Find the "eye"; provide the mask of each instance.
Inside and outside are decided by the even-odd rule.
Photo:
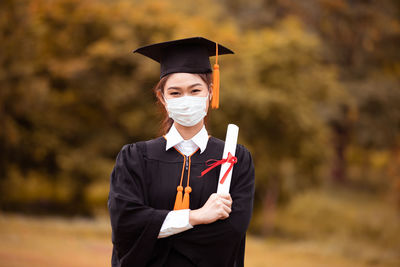
[[[174,96],[179,96],[180,94],[181,93],[177,91],[176,91],[169,92],[169,95]]]
[[[199,89],[194,89],[191,91],[193,95],[194,94],[201,92],[201,90]]]

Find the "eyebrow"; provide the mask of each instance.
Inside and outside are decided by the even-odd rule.
[[[202,84],[198,83],[194,83],[196,84],[193,84],[188,87],[189,89],[197,86],[202,86]],[[167,90],[177,89],[181,89],[181,87],[171,86],[172,87],[168,87]]]

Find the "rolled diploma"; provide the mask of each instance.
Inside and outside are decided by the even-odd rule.
[[[226,137],[224,149],[222,158],[225,159],[227,158],[229,152],[234,156],[235,156],[237,141],[238,137],[239,127],[233,124],[229,124],[227,128],[227,132]],[[234,166],[228,174],[226,179],[223,184],[219,183],[224,175],[230,166],[232,164],[228,163],[225,163],[221,165],[220,175],[219,177],[217,190],[217,194],[222,194],[229,193],[230,185],[233,170]]]

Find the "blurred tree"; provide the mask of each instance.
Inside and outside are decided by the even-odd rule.
[[[298,1],[279,0],[231,1],[138,1],[21,0],[15,1],[5,0],[0,2],[0,99],[0,208],[4,210],[90,214],[92,210],[90,193],[101,187],[99,203],[105,208],[109,177],[116,155],[123,144],[156,137],[160,115],[154,107],[155,99],[151,91],[158,79],[157,63],[132,55],[131,51],[138,46],[164,40],[202,35],[230,45],[238,56],[221,58],[222,89],[220,110],[210,113],[210,132],[223,140],[227,122],[237,123],[241,127],[240,142],[248,146],[255,159],[257,174],[256,208],[270,221],[277,203],[287,203],[296,192],[320,183],[332,167],[333,176],[340,180],[352,176],[344,172],[354,166],[363,169],[369,160],[357,160],[371,156],[377,150],[390,151],[398,139],[400,127],[399,55],[396,43],[400,39],[399,5],[395,0],[373,1],[342,1],[320,0]],[[263,230],[269,231],[273,222],[269,222]]]
[[[400,104],[399,100],[400,74],[400,56],[398,43],[400,42],[400,6],[399,1],[393,0],[373,1],[353,0],[310,0],[302,1],[280,0],[258,0],[250,2],[241,0],[230,1],[220,0],[227,8],[225,14],[233,13],[237,18],[238,23],[244,31],[274,26],[288,16],[296,16],[304,23],[307,30],[316,34],[322,42],[321,49],[323,61],[328,64],[337,66],[338,79],[349,96],[349,118],[344,117],[340,108],[334,108],[335,112],[330,113],[326,121],[332,126],[332,135],[333,161],[336,161],[331,172],[333,180],[346,178],[345,157],[350,146],[362,146],[365,150],[378,149],[392,149],[398,137],[400,121],[398,117]],[[351,120],[352,133],[348,132]],[[338,134],[338,130],[346,135]],[[368,152],[363,155],[368,158]]]
[[[87,186],[94,180],[107,180],[116,154],[123,143],[147,138],[156,132],[157,127],[154,123],[157,119],[157,113],[146,106],[154,100],[148,91],[156,80],[155,71],[149,71],[143,63],[138,63],[130,54],[133,47],[152,41],[147,33],[162,34],[159,38],[167,38],[175,20],[159,16],[165,5],[152,3],[138,6],[122,1],[111,3],[68,0],[52,1],[40,0],[34,1],[8,1],[2,2],[2,46],[7,53],[2,53],[1,77],[2,129],[1,185],[2,194],[1,205],[3,209],[38,210],[73,213],[90,213],[85,194]],[[35,183],[38,176],[41,183],[49,183],[49,192],[39,194],[40,190],[21,202],[22,196],[29,187],[15,188],[25,184]],[[160,18],[156,24],[154,19],[149,20],[148,14]]]
[[[0,133],[1,145],[0,208],[7,210],[22,210],[28,212],[46,212],[91,214],[88,192],[94,183],[99,183],[108,188],[108,179],[117,153],[123,144],[156,137],[160,117],[154,106],[155,99],[151,91],[158,79],[158,64],[132,55],[131,51],[138,46],[163,40],[184,37],[195,32],[205,35],[233,36],[227,30],[232,31],[231,22],[221,22],[221,29],[214,29],[215,22],[208,21],[203,17],[188,13],[189,7],[182,3],[178,9],[172,2],[147,1],[108,1],[48,0],[22,1],[2,1],[1,8],[0,30],[1,34],[0,45],[4,53],[0,56],[1,110],[0,116],[3,129]],[[207,1],[199,1],[199,6],[208,10]],[[107,194],[105,189],[102,205],[105,209]],[[216,18],[216,14],[210,14],[210,18]]]
[[[354,117],[351,112],[350,108],[346,105],[342,105],[340,108],[340,112],[335,118],[331,118],[329,122],[332,130],[332,139],[333,149],[334,153],[332,161],[332,173],[331,173],[334,182],[342,184],[347,181],[347,170],[346,150],[349,144],[353,123],[354,125]]]
[[[325,64],[321,55],[321,44],[318,36],[307,32],[301,22],[294,17],[288,17],[273,27],[255,31],[241,37],[246,40],[238,50],[238,55],[233,63],[236,67],[225,71],[224,84],[222,94],[223,112],[213,115],[213,123],[234,122],[241,126],[240,137],[250,148],[255,159],[257,172],[257,208],[262,209],[265,218],[274,218],[273,214],[279,201],[285,203],[296,193],[310,186],[319,184],[319,169],[328,155],[326,148],[327,128],[325,122],[334,109],[342,103],[348,102],[346,94],[336,80],[336,72],[334,67]],[[263,224],[264,232],[269,231],[273,221],[268,221]]]

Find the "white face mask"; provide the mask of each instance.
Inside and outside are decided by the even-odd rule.
[[[206,104],[209,96],[204,97],[192,96],[184,96],[176,98],[169,99],[165,99],[166,104],[166,108],[169,114],[169,117],[173,119],[176,122],[184,126],[193,126],[200,122],[206,115]]]

